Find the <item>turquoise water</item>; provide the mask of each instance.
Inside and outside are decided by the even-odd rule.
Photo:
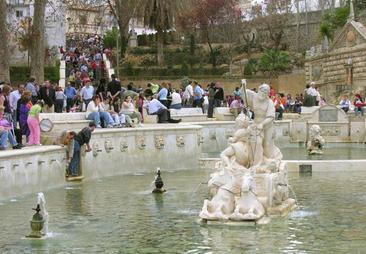
[[[290,182],[297,196],[300,207],[285,218],[272,219],[271,224],[259,226],[203,226],[197,223],[197,216],[204,200],[207,196],[207,188],[199,184],[207,180],[209,172],[200,170],[170,173],[163,170],[163,176],[168,192],[162,196],[150,195],[153,174],[120,176],[78,184],[71,184],[63,188],[45,192],[50,219],[49,224],[50,237],[42,240],[32,240],[22,238],[30,232],[29,221],[34,212],[30,209],[35,206],[36,194],[1,203],[0,208],[0,253],[215,253],[365,253],[366,245],[366,194],[364,190],[366,179],[363,172],[313,173],[312,177],[302,177],[290,174]]]

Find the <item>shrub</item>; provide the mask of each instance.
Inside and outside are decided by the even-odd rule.
[[[115,27],[113,27],[112,30],[108,30],[105,34],[103,38],[103,46],[106,48],[111,48],[109,49],[116,48],[117,44],[118,34],[118,29]]]
[[[267,49],[263,54],[260,60],[259,65],[259,69],[264,72],[269,74],[270,77],[277,77],[280,73],[288,70],[291,68],[290,64],[289,53],[285,51],[283,51],[272,49]]]
[[[27,67],[29,66],[11,66],[10,69],[10,75],[11,83],[14,84],[25,83],[30,77],[30,68]],[[49,80],[54,83],[58,82],[60,78],[59,73],[59,66],[55,65],[57,66],[47,66],[44,68],[45,76],[45,80]]]
[[[182,66],[181,64],[181,73],[179,73],[183,76],[184,76],[188,75],[189,71],[189,68],[186,62],[183,62]]]

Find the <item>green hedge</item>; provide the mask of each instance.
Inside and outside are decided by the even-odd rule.
[[[229,71],[229,67],[219,67],[215,68],[209,67],[194,68],[190,69],[187,65],[188,64],[184,64],[180,67],[170,67],[172,66],[158,68],[158,67],[147,68],[127,66],[120,69],[120,76],[135,77],[143,78],[146,77],[163,77],[170,76],[168,77],[195,76],[221,76]]]
[[[30,68],[26,66],[11,66],[10,69],[10,75],[11,83],[13,84],[17,84],[26,82],[30,77]],[[59,66],[47,66],[44,68],[45,74],[45,80],[49,80],[56,83],[58,82],[60,78],[59,73]]]

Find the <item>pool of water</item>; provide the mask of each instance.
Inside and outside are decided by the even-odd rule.
[[[327,143],[324,149],[324,153],[321,155],[308,155],[306,149],[305,144],[288,144],[280,146],[281,151],[283,155],[283,160],[353,160],[366,159],[366,145],[357,143]],[[214,153],[203,153],[202,156],[204,158],[219,158],[220,152]]]
[[[50,237],[42,240],[32,240],[22,238],[30,232],[29,221],[34,212],[30,209],[35,206],[36,195],[26,196],[0,203],[0,253],[216,253],[364,253],[366,246],[366,194],[364,190],[366,179],[363,172],[314,173],[311,177],[302,177],[290,174],[290,181],[296,193],[300,207],[285,218],[272,219],[271,224],[258,226],[204,226],[197,223],[197,217],[203,201],[207,196],[207,188],[199,183],[206,182],[209,171],[193,170],[182,172],[170,173],[162,171],[168,192],[162,196],[151,195],[151,184],[153,174],[121,176],[77,184],[71,184],[63,188],[45,192],[50,219],[49,224]]]

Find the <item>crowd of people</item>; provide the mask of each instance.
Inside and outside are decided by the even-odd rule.
[[[343,95],[339,103],[339,107],[345,111],[346,113],[350,111],[354,111],[356,116],[363,116],[364,114],[363,106],[364,107],[366,106],[365,99],[364,101],[359,93],[355,93],[353,96],[353,100],[352,101],[350,100],[348,95],[346,94]]]

